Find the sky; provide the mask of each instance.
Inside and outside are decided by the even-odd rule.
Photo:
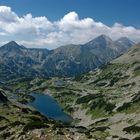
[[[44,48],[53,49],[59,46],[70,44],[81,44],[85,43],[102,34],[106,34],[114,40],[119,38],[125,36],[136,42],[140,42],[140,1],[138,0],[0,0],[0,46],[12,40],[16,41],[21,44],[27,47],[38,48]]]

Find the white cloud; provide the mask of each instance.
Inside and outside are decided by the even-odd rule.
[[[0,22],[8,23],[11,22],[16,22],[14,21],[18,20],[18,16],[13,12],[12,12],[10,7],[2,6],[0,6]]]
[[[140,40],[140,29],[137,29],[132,26],[125,26],[118,23],[114,23],[114,25],[110,27],[106,25],[101,22],[97,22],[93,20],[95,19],[89,18],[79,19],[79,15],[75,12],[71,12],[67,14],[61,19],[57,21],[52,22],[48,20],[46,16],[38,17],[33,17],[30,13],[21,17],[19,17],[16,13],[12,11],[10,7],[4,6],[0,6],[0,42],[11,41],[9,40],[14,40],[28,47],[46,47],[52,49],[61,45],[72,44],[81,44],[87,42],[92,39],[102,34],[105,34],[109,36],[113,39],[117,39],[124,36],[128,37],[134,41],[139,42]]]

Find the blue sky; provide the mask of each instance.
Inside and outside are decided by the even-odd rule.
[[[20,15],[26,14],[27,13],[31,13],[35,16],[43,16],[41,15],[47,16],[51,21],[56,20],[60,18],[67,13],[71,11],[75,11],[79,14],[81,18],[87,17],[91,17],[108,25],[112,25],[114,22],[118,22],[123,24],[126,25],[132,25],[136,27],[140,27],[140,17],[140,1],[138,0],[0,0],[0,5],[6,5],[11,7],[14,11]]]
[[[0,0],[0,6],[1,4],[0,11],[0,45],[11,40],[14,40],[20,43],[29,47],[41,47],[54,48],[59,46],[73,43],[74,44],[84,43],[94,38],[101,34],[106,34],[115,40],[120,37],[125,36],[129,37],[132,41],[140,42],[140,9],[140,0]]]

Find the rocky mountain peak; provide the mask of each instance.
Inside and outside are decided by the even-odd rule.
[[[0,49],[12,50],[10,49],[14,50],[12,49],[16,50],[23,49],[27,49],[23,46],[21,46],[14,41],[11,41],[1,47]]]
[[[101,41],[112,42],[112,39],[106,35],[102,34],[104,35],[101,35],[94,39],[94,40]]]
[[[123,45],[126,45],[131,47],[132,46],[136,44],[128,38],[126,37],[122,37],[120,38],[117,40],[116,39],[116,43]]]
[[[109,37],[105,35],[101,35],[92,40],[88,43],[86,45],[94,47],[98,47],[105,48],[109,46],[109,45],[113,43],[112,39]]]

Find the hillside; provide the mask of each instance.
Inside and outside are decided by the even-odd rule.
[[[17,140],[25,140],[23,139],[30,140],[57,140],[77,139],[75,138],[80,137],[81,140],[85,140],[86,138],[84,134],[82,133],[80,133],[80,128],[63,124],[61,122],[57,122],[46,117],[45,117],[35,110],[34,109],[16,102],[9,102],[7,98],[0,93],[0,140],[12,140],[10,139]],[[5,94],[7,94],[8,91],[6,91],[6,93],[2,92]]]

